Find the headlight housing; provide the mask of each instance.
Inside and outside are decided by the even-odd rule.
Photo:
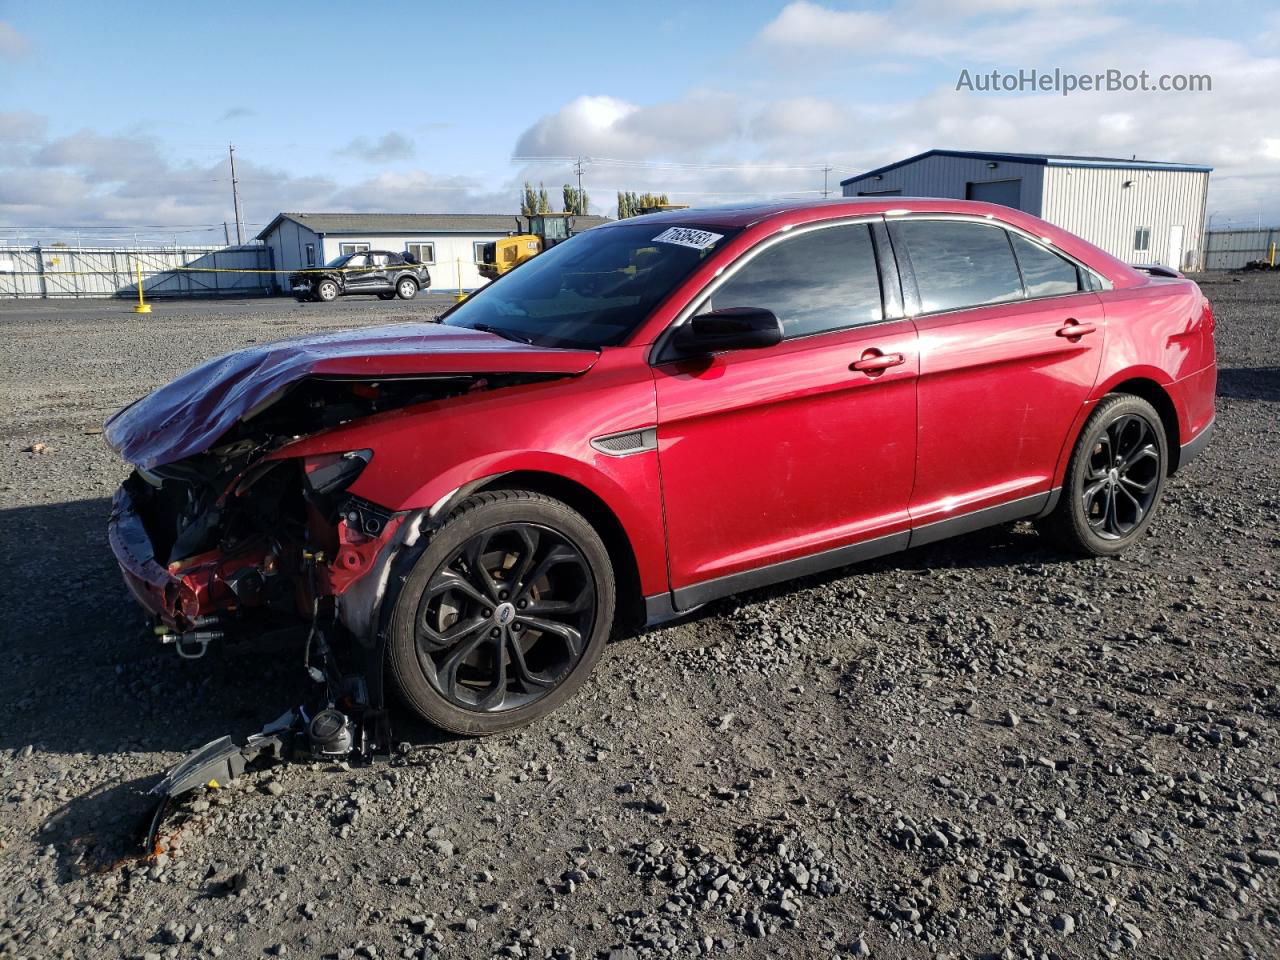
[[[373,458],[373,450],[363,449],[343,453],[321,454],[302,458],[303,480],[309,494],[318,497],[329,497],[346,490],[357,478]]]

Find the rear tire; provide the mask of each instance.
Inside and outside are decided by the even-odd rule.
[[[536,492],[511,490],[476,494],[459,504],[429,542],[409,574],[392,613],[387,657],[390,682],[411,710],[438,727],[462,735],[486,735],[514,729],[547,715],[574,695],[589,676],[608,639],[614,618],[616,586],[609,555],[595,528],[566,504]]]
[[[1071,455],[1060,497],[1053,513],[1037,522],[1038,528],[1065,550],[1089,556],[1112,556],[1122,552],[1145,533],[1160,507],[1169,460],[1166,433],[1158,413],[1147,401],[1131,395],[1117,394],[1104,398],[1085,423]]]

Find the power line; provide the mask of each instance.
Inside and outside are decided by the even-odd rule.
[[[823,163],[791,164],[757,164],[663,161],[596,157],[590,156],[581,157],[540,155],[536,156],[511,156],[511,162],[574,164],[583,163],[630,167],[643,167],[661,169],[721,170],[759,170],[772,171],[795,170],[820,170],[829,169],[829,164]]]

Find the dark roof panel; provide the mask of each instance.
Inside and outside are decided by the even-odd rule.
[[[843,180],[842,186],[934,156],[1023,163],[1036,165],[1130,169],[1158,169],[1187,172],[1210,172],[1212,167],[1192,164],[1107,157],[1057,154],[1013,153],[933,149]]]

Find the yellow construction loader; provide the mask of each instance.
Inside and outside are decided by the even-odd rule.
[[[484,244],[481,258],[477,263],[478,272],[487,279],[492,280],[504,274],[516,266],[573,235],[573,213],[546,213],[526,216],[529,223],[529,233],[510,236]]]

